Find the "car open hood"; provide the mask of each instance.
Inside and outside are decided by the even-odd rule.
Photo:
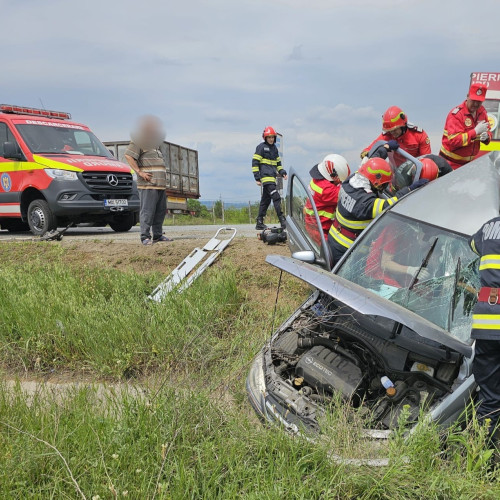
[[[288,257],[276,255],[268,255],[266,261],[270,264],[302,280],[364,315],[381,316],[399,322],[412,330],[422,337],[439,343],[469,358],[472,356],[472,348],[452,336],[445,330],[416,314],[369,291],[362,287],[336,275],[310,264]]]
[[[131,167],[117,160],[110,158],[104,158],[92,156],[72,155],[56,154],[58,155],[46,154],[34,154],[33,157],[34,161],[43,166],[49,168],[70,170],[79,172],[84,171],[100,171],[131,172]]]

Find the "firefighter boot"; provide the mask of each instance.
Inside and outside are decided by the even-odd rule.
[[[285,215],[284,217],[283,215],[279,217],[279,221],[282,229],[286,229],[286,220]]]
[[[267,229],[267,226],[264,224],[263,217],[258,217],[256,220],[256,224],[255,229],[258,230],[263,230]]]

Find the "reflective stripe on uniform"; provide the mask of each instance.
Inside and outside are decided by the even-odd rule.
[[[270,160],[263,158],[260,161],[261,164],[264,164],[272,166],[277,166],[279,160]]]
[[[334,215],[334,213],[331,213],[324,210],[318,210],[317,212],[318,216],[327,218],[328,219],[333,219]],[[304,211],[307,215],[314,216],[315,214],[314,210],[306,208],[304,208]]]
[[[480,264],[479,269],[480,271],[488,269],[500,269],[500,255],[498,254],[490,254],[486,255],[483,255],[480,260]]]
[[[253,155],[253,159],[259,161],[259,162],[261,161],[263,157],[261,155],[255,154]]]
[[[384,201],[386,200],[380,199],[376,199],[373,206],[372,211],[372,217],[373,219],[377,217],[383,211],[384,207]]]
[[[347,219],[341,215],[339,211],[337,211],[336,217],[339,223],[349,229],[356,230],[362,230],[366,228],[371,222],[371,220],[351,220]]]
[[[348,238],[343,235],[332,225],[330,229],[329,233],[332,237],[334,240],[347,249],[351,247],[354,242],[355,241]]]
[[[487,330],[500,329],[500,315],[488,314],[472,314],[472,329],[485,329]]]
[[[311,189],[319,194],[321,194],[323,193],[323,189],[314,182],[314,179],[312,179],[310,183],[310,185]]]
[[[444,129],[443,134],[443,135],[449,139],[452,139],[458,136],[459,135],[461,134],[459,133],[457,133],[449,135],[446,129],[445,131]]]
[[[263,177],[259,180],[263,183],[276,183],[276,178],[274,177]]]
[[[479,254],[476,247],[475,243],[473,239],[471,239],[470,245],[472,249],[475,253],[479,255]]]
[[[253,168],[252,166],[252,172],[259,172],[259,168],[258,166],[254,166]]]
[[[442,146],[440,151],[445,155],[452,159],[467,162],[471,161],[476,157],[474,156],[461,156],[455,153],[452,153]]]

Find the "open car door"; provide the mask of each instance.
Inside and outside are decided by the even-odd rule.
[[[292,168],[289,173],[289,180],[287,190],[287,226],[289,246],[292,253],[292,257],[309,263],[318,265],[329,272],[331,269],[331,259],[328,244],[323,235],[323,231],[313,199],[312,195]]]

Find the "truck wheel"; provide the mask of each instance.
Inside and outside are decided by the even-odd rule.
[[[25,232],[30,230],[30,229],[29,225],[21,220],[14,220],[10,221],[0,223],[2,229],[8,230],[10,232]]]
[[[38,199],[31,202],[28,208],[28,221],[31,231],[34,235],[41,236],[45,234],[46,232],[57,229],[57,220],[49,206],[45,200]]]
[[[115,217],[108,225],[116,232],[126,232],[130,230],[135,224],[135,217],[133,213],[129,213],[119,217]]]

